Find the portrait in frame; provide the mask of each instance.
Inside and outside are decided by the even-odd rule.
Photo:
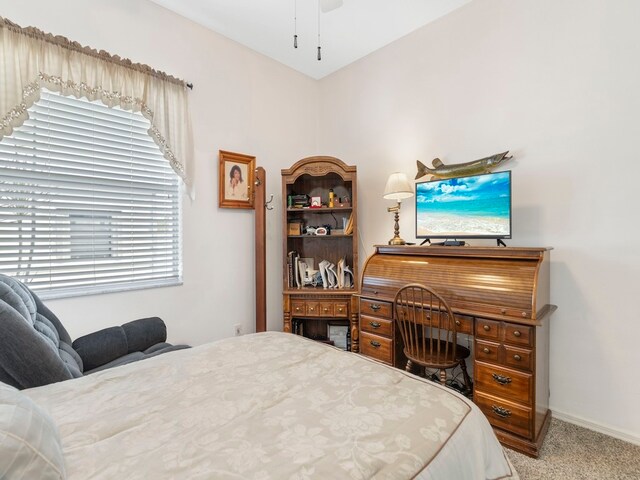
[[[219,150],[219,208],[230,208],[253,209],[253,189],[255,170],[255,157],[243,154]]]

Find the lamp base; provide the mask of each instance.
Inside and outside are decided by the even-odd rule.
[[[391,245],[405,245],[406,243],[403,239],[398,236],[395,236],[395,237],[390,240],[389,240],[388,244]]]

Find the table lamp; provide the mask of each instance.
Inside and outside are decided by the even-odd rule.
[[[389,245],[403,245],[406,243],[399,235],[399,213],[402,200],[413,196],[413,191],[411,186],[405,173],[397,172],[391,174],[387,181],[384,192],[383,199],[397,200],[397,205],[393,207],[388,207],[388,212],[394,212],[395,223],[394,230],[394,237],[389,241]]]

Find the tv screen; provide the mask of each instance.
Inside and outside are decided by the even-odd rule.
[[[446,239],[475,238],[502,239],[511,237],[511,171],[506,171],[472,176],[421,182],[416,184],[416,238],[442,238]]]

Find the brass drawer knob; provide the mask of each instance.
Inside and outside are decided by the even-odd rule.
[[[505,418],[511,416],[511,411],[502,407],[498,406],[492,405],[492,409],[495,414],[503,418]]]
[[[488,325],[484,325],[483,328],[485,331],[489,331],[490,330],[490,326]]]
[[[300,307],[296,307],[295,309],[297,313],[298,312],[300,311]]]
[[[458,320],[456,320],[455,323],[456,326],[460,326],[461,324],[462,323]]]
[[[505,385],[511,383],[512,379],[509,377],[494,373],[493,372],[492,376],[494,380],[498,383],[502,385]]]
[[[381,309],[381,305],[375,304],[371,304],[370,306],[371,310],[373,310],[375,312]]]
[[[371,346],[373,346],[374,348],[378,348],[382,345],[378,342],[373,340],[370,341]]]
[[[314,307],[309,307],[309,309],[310,311],[314,311]]]
[[[484,346],[483,351],[485,354],[489,354],[490,353],[490,349],[486,347],[485,348]]]
[[[513,356],[514,360],[519,361],[521,360],[521,356],[517,354],[514,354]]]
[[[341,313],[343,312],[343,308],[339,307],[341,308],[338,308],[338,312]]]
[[[325,306],[324,311],[325,313],[329,311],[330,310],[326,307]]]
[[[521,336],[521,332],[517,330],[513,332],[513,334],[515,337],[519,337]]]
[[[372,328],[376,329],[381,327],[381,325],[380,323],[371,321],[369,324]]]

